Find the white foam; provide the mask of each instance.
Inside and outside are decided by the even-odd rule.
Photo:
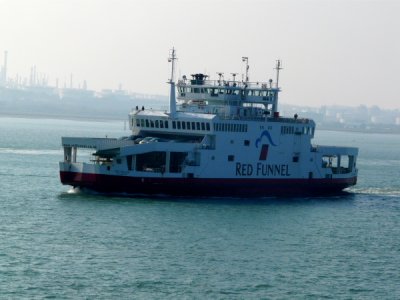
[[[41,149],[25,149],[5,148],[0,148],[0,153],[7,154],[29,155],[58,155],[56,156],[62,155],[62,151],[61,150]]]
[[[55,156],[63,156],[63,152],[60,148],[60,150],[48,149],[25,149],[5,148],[0,148],[0,154],[7,154],[28,155],[43,155],[50,156],[48,155]],[[84,150],[77,155],[82,156],[87,156],[91,154],[85,152]]]
[[[358,194],[377,195],[393,197],[400,197],[400,189],[386,188],[380,188],[376,187],[372,188],[362,188],[354,187],[347,190],[350,192],[356,193]]]
[[[77,194],[81,193],[81,192],[80,188],[76,187],[78,188],[71,187],[67,192],[69,194]]]

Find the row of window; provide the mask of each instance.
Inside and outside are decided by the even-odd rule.
[[[295,134],[312,135],[314,134],[314,128],[312,127],[306,127],[296,128],[293,126],[281,126],[281,133],[282,135],[287,134]]]
[[[172,127],[173,129],[184,130],[195,130],[210,131],[210,123],[204,122],[200,122],[178,121],[172,121]],[[153,128],[159,128],[163,129],[164,128],[168,129],[169,128],[169,124],[168,120],[160,120],[140,119],[136,119],[136,127]],[[132,125],[134,124],[134,120],[132,118]]]
[[[294,126],[281,126],[281,134],[294,134]]]
[[[195,130],[210,131],[210,123],[200,122],[180,121],[172,121],[172,127],[173,129],[184,130]]]
[[[247,132],[248,128],[248,125],[246,124],[235,124],[221,123],[217,123],[215,124],[214,125],[214,129],[215,131],[232,132]]]
[[[274,96],[274,92],[269,90],[242,90],[236,89],[214,88],[199,88],[183,87],[179,87],[179,93],[183,96],[187,93],[196,93],[209,94],[212,96],[216,96],[219,94],[230,94],[237,95],[242,94],[240,95],[256,96],[269,97],[273,98]]]
[[[185,130],[210,131],[210,123],[206,122],[180,121],[172,121],[172,129]],[[248,132],[248,124],[239,124],[219,123],[215,123],[214,126],[214,131],[225,132]],[[167,120],[158,120],[140,119],[136,119],[136,127],[153,128],[164,128],[169,129],[169,124]],[[293,126],[281,126],[281,134],[295,134],[295,130],[297,130],[296,133],[307,135],[314,135],[314,127],[308,127],[296,128]],[[132,126],[134,121],[132,120]]]
[[[169,125],[167,120],[158,120],[140,119],[136,119],[136,125],[137,127],[156,128],[169,128]],[[134,120],[132,118],[132,126],[133,124]]]

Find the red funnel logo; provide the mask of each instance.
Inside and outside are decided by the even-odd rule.
[[[267,158],[269,146],[268,144],[263,144],[261,148],[259,159],[261,161],[265,161]]]

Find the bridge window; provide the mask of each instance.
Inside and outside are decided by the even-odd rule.
[[[190,130],[191,128],[190,124],[192,123],[188,122],[187,123],[187,129]]]
[[[142,127],[144,127],[145,126],[144,119],[140,119],[141,128]]]
[[[186,128],[186,124],[183,120],[182,122],[182,129],[185,130]]]
[[[181,122],[179,121],[177,121],[177,129],[180,130],[181,128]]]
[[[149,125],[149,121],[147,118],[145,121],[146,126],[144,127],[151,127]]]
[[[199,130],[200,130],[200,123],[198,122],[196,122],[196,129]]]
[[[159,128],[159,122],[157,119],[155,122],[155,127],[158,128]]]
[[[204,132],[205,130],[205,124],[203,121],[201,124],[201,128]]]
[[[294,134],[294,126],[281,126],[281,135],[288,134]]]
[[[176,121],[172,121],[172,128],[175,129],[176,129]]]
[[[140,120],[138,119],[136,119],[136,126],[139,127],[140,127]],[[133,119],[132,121],[132,126],[133,124]]]
[[[209,131],[210,131],[210,124],[208,123],[206,123],[206,130]]]
[[[164,128],[164,124],[163,120],[160,120],[159,125],[160,123],[160,128]]]

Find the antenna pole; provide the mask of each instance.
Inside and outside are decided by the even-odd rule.
[[[248,61],[248,57],[242,57],[242,61],[246,63],[246,68],[245,72],[246,76],[245,78],[245,82],[248,83],[249,79],[248,73],[249,67]]]
[[[272,110],[275,115],[278,111],[278,102],[279,84],[279,74],[281,69],[281,61],[279,60],[276,61],[276,66],[275,68],[277,72],[276,77],[276,81],[275,86],[276,84],[276,90],[274,94],[274,99],[272,109]],[[270,83],[272,83],[272,80],[270,80]]]
[[[282,71],[281,65],[281,61],[279,60],[276,61],[276,66],[275,68],[277,73],[276,76],[276,87],[278,90],[279,86],[279,74],[281,69]]]
[[[170,56],[168,60],[172,64],[171,69],[171,77],[168,83],[170,84],[170,117],[174,118],[176,113],[176,105],[175,86],[174,76],[175,68],[175,60],[177,59],[176,55],[175,50],[173,47]]]
[[[176,57],[175,50],[176,49],[172,48],[170,56],[168,60],[168,61],[172,63],[171,72],[171,77],[169,81],[169,83],[175,83],[174,81],[175,65],[175,60],[177,59]]]

